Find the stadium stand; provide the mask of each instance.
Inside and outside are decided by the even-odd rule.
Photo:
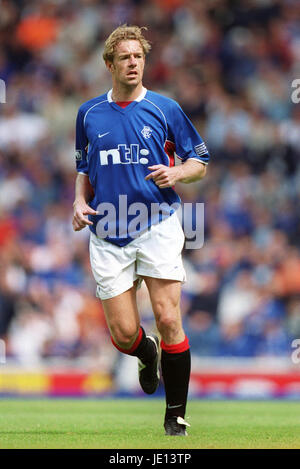
[[[300,337],[300,226],[299,219],[300,164],[300,105],[292,102],[292,80],[299,77],[300,5],[297,0],[253,0],[234,2],[227,0],[194,1],[130,0],[99,1],[55,0],[0,0],[0,78],[5,81],[7,89],[6,103],[0,105],[0,336],[6,342],[7,356],[23,364],[40,364],[49,359],[87,358],[106,371],[111,371],[116,358],[110,345],[100,303],[94,297],[95,285],[90,272],[87,247],[88,229],[76,234],[72,231],[71,221],[75,172],[74,149],[74,128],[77,109],[82,102],[107,90],[110,82],[101,57],[104,39],[113,28],[124,23],[148,26],[147,36],[153,45],[145,75],[145,85],[178,100],[207,143],[212,157],[207,176],[201,183],[177,186],[183,201],[205,203],[205,243],[201,250],[186,250],[184,254],[188,280],[184,287],[183,304],[184,321],[193,354],[200,357],[290,357],[292,340]],[[142,288],[139,295],[141,312],[145,322],[152,322],[150,305]]]

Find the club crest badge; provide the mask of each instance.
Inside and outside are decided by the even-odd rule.
[[[75,157],[76,161],[81,161],[82,159],[82,150],[76,150]]]
[[[151,137],[152,133],[152,129],[148,126],[144,126],[141,132],[143,136],[145,139],[149,139]]]

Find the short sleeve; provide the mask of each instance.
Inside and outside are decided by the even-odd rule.
[[[77,172],[81,173],[88,174],[87,147],[88,149],[88,139],[87,139],[84,127],[84,111],[80,108],[77,115],[76,124],[76,149],[75,154],[76,166]]]
[[[208,163],[210,157],[206,145],[192,123],[178,104],[174,101],[174,106],[170,115],[170,119],[168,119],[169,134],[168,138],[175,143],[175,150],[176,154],[182,161],[186,161],[188,159],[194,159],[198,160],[204,164]]]

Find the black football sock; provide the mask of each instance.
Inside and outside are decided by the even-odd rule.
[[[130,349],[125,349],[118,346],[111,336],[111,340],[115,347],[121,352],[129,355],[138,357],[145,365],[150,362],[155,358],[156,354],[156,348],[154,343],[151,339],[147,338],[144,329],[140,327],[139,333],[137,338],[133,344]]]
[[[165,389],[166,401],[166,417],[177,416],[184,418],[185,415],[190,375],[191,363],[190,351],[187,338],[182,343],[174,345],[167,345],[162,341],[161,346],[162,348],[161,363],[162,372]]]

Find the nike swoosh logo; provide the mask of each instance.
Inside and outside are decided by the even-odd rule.
[[[183,406],[181,404],[179,405],[172,405],[174,406],[168,405],[167,408],[170,409],[177,408]]]
[[[107,132],[103,134],[98,134],[98,138],[101,138],[110,133],[111,132]]]

